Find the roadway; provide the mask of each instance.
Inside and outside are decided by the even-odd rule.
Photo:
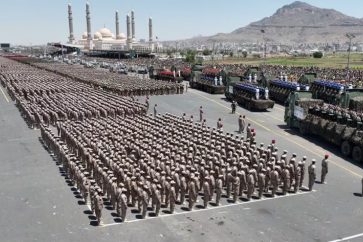
[[[193,114],[195,122],[199,117],[199,106],[203,106],[208,125],[215,126],[218,118],[222,118],[225,131],[233,133],[238,129],[237,121],[238,113],[245,114],[253,127],[257,129],[257,141],[268,144],[275,139],[280,150],[287,149],[290,156],[294,151],[300,159],[305,154],[309,163],[312,158],[317,159],[317,174],[320,179],[320,161],[325,153],[331,154],[331,161],[327,178],[327,184],[315,184],[314,192],[291,195],[285,197],[279,196],[273,199],[266,198],[249,202],[241,201],[237,204],[224,203],[221,207],[212,207],[206,210],[198,209],[192,212],[177,210],[177,214],[171,215],[163,212],[161,217],[142,220],[138,219],[136,214],[130,213],[128,217],[129,223],[119,223],[112,210],[104,209],[104,226],[99,227],[95,226],[87,205],[83,204],[76,191],[65,181],[60,168],[39,142],[40,130],[29,130],[16,108],[3,89],[0,93],[0,150],[1,154],[0,185],[0,198],[1,214],[0,225],[1,241],[139,241],[143,240],[152,241],[295,241],[329,241],[345,238],[350,241],[362,241],[363,225],[362,196],[360,198],[362,169],[359,165],[340,157],[339,150],[311,138],[308,140],[285,128],[283,121],[283,107],[278,105],[270,112],[251,112],[238,107],[236,115],[230,114],[230,104],[223,99],[223,95],[211,95],[190,89],[185,95],[157,96],[151,97],[150,112],[155,102],[159,107],[159,113],[169,112],[180,115],[185,112],[189,115]],[[140,101],[144,102],[144,97],[139,97]]]

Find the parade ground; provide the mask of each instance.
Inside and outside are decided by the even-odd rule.
[[[269,144],[274,138],[278,146],[287,149],[289,158],[292,153],[296,153],[299,161],[306,154],[308,165],[314,157],[317,161],[317,180],[312,192],[304,191],[286,196],[266,197],[249,201],[240,200],[236,203],[230,203],[225,198],[219,208],[212,205],[206,210],[197,205],[194,211],[186,211],[182,206],[177,209],[175,214],[169,214],[167,208],[163,208],[159,217],[154,217],[149,212],[146,219],[141,219],[135,211],[129,211],[126,222],[121,222],[114,213],[106,205],[103,211],[103,226],[97,226],[89,207],[83,201],[74,187],[65,179],[62,168],[43,147],[40,138],[40,131],[29,129],[14,103],[7,94],[1,86],[0,99],[0,145],[1,159],[0,180],[0,204],[3,212],[0,221],[1,241],[305,241],[361,241],[363,237],[363,212],[361,190],[362,165],[340,156],[339,148],[320,142],[312,137],[301,137],[296,131],[287,129],[283,121],[284,107],[276,104],[273,110],[265,112],[250,112],[238,106],[236,114],[231,114],[230,103],[224,100],[223,95],[212,95],[191,89],[183,95],[151,96],[150,108],[158,104],[160,114],[168,112],[180,116],[184,113],[188,116],[193,115],[196,123],[199,107],[203,106],[208,126],[216,126],[218,118],[222,118],[225,132],[237,134],[239,114],[246,115],[248,121],[257,131],[257,143]],[[319,184],[321,161],[326,152],[331,155],[327,184]],[[139,97],[139,102],[145,102],[145,97]]]

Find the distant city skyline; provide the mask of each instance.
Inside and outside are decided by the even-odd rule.
[[[207,36],[222,32],[227,33],[261,19],[272,15],[277,9],[295,1],[291,0],[258,0],[252,1],[228,0],[228,4],[210,0],[200,0],[196,1],[188,0],[170,0],[138,1],[90,0],[92,21],[92,33],[105,26],[115,33],[115,11],[118,10],[120,15],[120,26],[121,32],[126,33],[126,14],[134,9],[136,19],[136,38],[141,39],[148,39],[148,17],[153,17],[154,25],[154,35],[159,37],[159,41],[185,39],[200,35]],[[67,4],[72,3],[74,24],[74,31],[76,39],[80,39],[82,34],[86,29],[85,5],[86,1],[75,0],[71,1],[57,0],[53,1],[45,0],[3,0],[1,7],[0,22],[0,43],[8,42],[12,44],[35,45],[50,42],[66,42],[68,35]],[[303,2],[322,8],[334,9],[347,15],[359,18],[363,17],[361,10],[363,6],[363,0],[350,0],[346,1],[338,0],[309,0]]]

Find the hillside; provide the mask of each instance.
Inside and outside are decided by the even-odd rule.
[[[230,33],[221,34],[217,34],[213,36],[205,37],[200,37],[187,40],[193,42],[201,42],[205,41],[210,42],[219,42],[226,41],[254,43],[263,41],[261,30],[265,30],[265,39],[271,43],[287,44],[316,43],[342,43],[347,41],[345,33],[352,33],[356,35],[355,41],[359,42],[363,42],[363,19],[351,17],[332,9],[324,9],[312,6],[303,2],[297,1],[291,4],[286,5],[279,9],[271,16],[238,29]]]

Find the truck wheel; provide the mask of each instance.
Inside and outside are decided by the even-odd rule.
[[[307,134],[307,130],[304,124],[300,123],[300,127],[299,128],[300,134],[305,135]]]
[[[352,151],[352,157],[354,161],[359,162],[363,161],[363,153],[361,147],[357,146],[354,146],[353,150]]]
[[[351,153],[351,147],[349,141],[344,141],[341,145],[341,151],[344,156],[349,156]]]
[[[250,107],[252,106],[250,102],[247,103],[247,108],[250,112],[252,108]]]

